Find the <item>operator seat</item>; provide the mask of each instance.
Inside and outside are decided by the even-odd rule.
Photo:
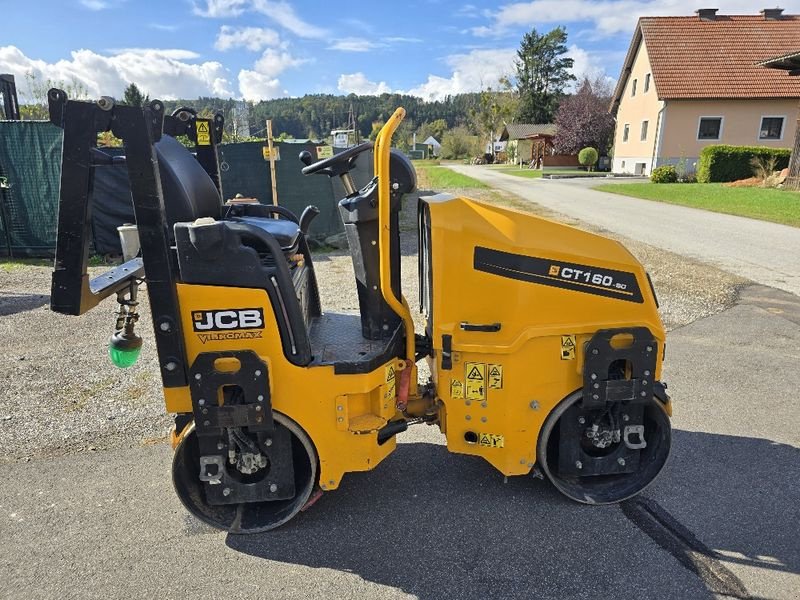
[[[288,211],[282,211],[283,219],[275,219],[265,214],[243,214],[235,216],[222,214],[223,209],[219,193],[213,181],[189,150],[171,136],[164,135],[155,145],[158,161],[166,215],[171,241],[173,238],[174,224],[184,222],[193,222],[197,219],[205,217],[241,222],[269,233],[275,238],[285,253],[297,251],[301,231],[297,218]]]

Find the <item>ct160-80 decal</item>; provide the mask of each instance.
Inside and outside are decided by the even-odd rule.
[[[245,309],[230,309],[193,311],[192,316],[193,329],[197,334],[202,343],[212,340],[232,340],[258,338],[262,337],[264,322],[263,310],[259,308],[249,308]]]
[[[639,303],[644,301],[634,273],[598,267],[516,254],[476,246],[474,254],[474,268],[479,271],[528,282]]]

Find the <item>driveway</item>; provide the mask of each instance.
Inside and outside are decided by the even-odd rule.
[[[588,507],[565,500],[546,482],[528,477],[507,480],[479,459],[448,454],[436,429],[420,425],[403,434],[397,451],[373,472],[346,476],[339,491],[325,495],[317,504],[281,529],[264,535],[232,536],[209,529],[187,516],[170,486],[170,449],[162,443],[0,465],[0,598],[395,598],[446,599],[493,598],[582,599],[611,598],[662,599],[748,598],[794,600],[800,587],[800,485],[800,439],[797,426],[796,390],[800,388],[800,299],[787,293],[756,286],[744,290],[739,305],[671,332],[667,348],[666,378],[675,401],[673,456],[658,481],[637,500],[618,506]]]
[[[503,174],[494,169],[480,166],[446,165],[451,169],[479,180],[492,187],[504,190],[549,209],[606,230],[716,266],[724,270],[762,284],[800,295],[800,229],[757,220],[595,191],[590,187],[599,183],[594,179],[548,180],[522,178]]]

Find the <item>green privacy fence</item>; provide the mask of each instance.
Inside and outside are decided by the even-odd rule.
[[[56,242],[62,130],[45,121],[0,121],[0,256],[53,256]],[[316,144],[277,143],[281,157],[276,163],[278,203],[299,215],[307,205],[314,204],[321,210],[311,227],[311,237],[321,239],[343,230],[335,201],[345,195],[340,182],[321,175],[303,176],[300,171],[303,165],[297,158],[299,151],[308,150],[316,157]],[[263,141],[219,145],[223,192],[226,199],[239,195],[254,197],[263,203],[272,203],[270,164],[263,156]],[[116,240],[115,226],[134,221],[127,188],[107,190],[114,186],[127,186],[126,177],[108,177],[105,171],[103,185],[95,185],[98,191],[92,201],[96,214],[114,214],[120,222],[109,222],[109,218],[93,219],[95,249],[109,253],[108,240]],[[370,151],[359,159],[354,175],[357,185],[363,185],[372,177],[372,158]],[[95,177],[100,177],[102,169],[98,169]]]
[[[62,130],[48,122],[32,121],[0,121],[0,254],[17,256],[52,256],[56,238]]]
[[[311,237],[323,238],[343,230],[335,199],[340,197],[327,176],[319,175],[304,176],[301,172],[303,165],[297,157],[300,152],[307,150],[316,158],[316,144],[276,143],[280,159],[275,161],[278,203],[299,216],[306,206],[313,204],[321,210],[311,227]],[[270,162],[263,157],[264,142],[243,142],[230,144],[223,144],[218,147],[223,193],[226,200],[238,194],[258,199],[261,203],[272,204],[272,194]]]

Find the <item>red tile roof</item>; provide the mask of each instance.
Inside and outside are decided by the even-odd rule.
[[[800,50],[800,15],[784,15],[776,19],[766,19],[761,15],[717,15],[713,19],[704,20],[697,17],[643,17],[639,19],[614,96],[614,109],[619,102],[640,43],[644,41],[650,60],[654,83],[659,99],[693,99],[800,98],[800,77],[792,77],[788,73],[763,67],[756,64],[768,59]]]

